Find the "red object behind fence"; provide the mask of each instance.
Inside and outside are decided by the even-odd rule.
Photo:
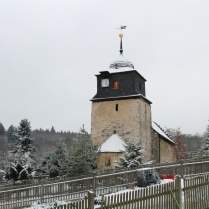
[[[175,178],[173,174],[169,174],[171,175],[163,175],[162,174],[161,179],[170,179],[174,180],[174,178]]]

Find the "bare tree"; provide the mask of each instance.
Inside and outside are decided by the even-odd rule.
[[[182,139],[182,135],[179,127],[176,131],[175,135],[174,148],[174,152],[177,163],[178,162],[185,159],[187,156],[186,150],[186,146]]]

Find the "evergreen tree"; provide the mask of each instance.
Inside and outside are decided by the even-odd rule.
[[[31,177],[32,176],[34,160],[33,159],[32,153],[35,152],[35,148],[31,145],[31,137],[30,139],[31,132],[31,128],[30,123],[27,119],[23,119],[20,123],[15,134],[16,140],[17,141],[14,147],[13,151],[11,151],[11,157],[9,165],[6,167],[6,171],[5,178],[6,179],[8,180],[13,179],[14,181],[27,179]]]
[[[54,177],[59,176],[63,173],[66,173],[67,161],[67,147],[65,143],[57,143],[55,149],[54,149],[50,151],[45,154],[42,160],[39,168],[46,173],[48,173],[50,177]]]
[[[174,154],[177,162],[178,162],[185,159],[187,156],[186,150],[186,146],[182,139],[180,128],[179,127],[176,131],[174,141]]]
[[[143,157],[143,150],[140,142],[129,141],[124,145],[125,151],[123,152],[123,156],[118,158],[118,161],[117,161],[115,166],[121,168],[128,168],[137,167],[142,163]]]
[[[7,153],[8,153],[9,147],[7,141],[3,138],[5,137],[0,136],[0,152]]]
[[[7,153],[0,151],[0,170],[5,170],[5,166],[7,165],[8,159],[8,153]]]
[[[52,125],[51,132],[51,133],[55,134],[56,132],[53,126]]]
[[[95,169],[97,168],[97,163],[98,151],[97,147],[93,146],[90,138],[88,133],[86,132],[84,128],[82,128],[78,134],[78,138],[74,140],[70,148],[68,158],[68,173],[71,175],[83,175],[91,173]]]
[[[14,144],[16,140],[15,134],[16,132],[16,128],[12,125],[8,128],[7,133],[7,138],[8,142]]]
[[[0,121],[0,136],[4,136],[5,134],[5,129],[2,123]]]

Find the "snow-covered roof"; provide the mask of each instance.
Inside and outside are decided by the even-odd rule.
[[[118,73],[129,72],[134,71],[138,73],[144,80],[145,81],[147,80],[135,69],[128,67],[123,67],[121,68],[116,69],[114,68],[104,69],[98,72],[102,73],[100,74],[104,73],[111,74]],[[96,73],[95,71],[95,75],[98,75],[97,71]]]
[[[155,123],[155,122],[152,121],[152,128],[158,133],[169,141],[173,143],[175,142],[165,134],[166,133],[162,131]]]
[[[124,142],[121,137],[116,134],[114,134],[106,140],[101,146],[100,148],[100,152],[120,152],[125,151],[124,144],[125,146],[125,142]]]
[[[134,65],[126,59],[123,55],[124,54],[120,54],[118,58],[119,59],[117,59],[111,63],[109,68],[116,69],[126,67],[134,69]]]
[[[104,69],[100,71],[99,70],[100,73],[107,72],[112,74],[113,73],[124,72],[135,71],[139,72],[135,69],[133,69],[129,67],[122,67],[124,68],[115,69],[107,68],[109,69]],[[96,75],[99,73],[97,72],[95,72],[95,76]]]
[[[119,69],[110,68],[106,71],[109,71],[111,73],[126,72],[131,71],[135,70],[135,69],[128,67],[124,67]]]

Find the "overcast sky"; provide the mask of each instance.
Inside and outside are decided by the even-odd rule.
[[[203,133],[208,123],[209,113],[209,0],[92,0],[0,0],[0,121],[6,129],[12,124],[17,126],[22,118],[27,118],[31,123],[32,129],[50,129],[53,125],[57,131],[78,131],[83,123],[87,131],[90,132],[91,116],[91,104],[90,100],[96,93],[96,74],[100,71],[108,69],[110,63],[119,56],[119,31],[114,29],[120,25],[127,25],[123,40],[124,56],[134,64],[136,70],[147,79],[146,86],[146,96],[152,103],[152,119],[163,127],[176,128],[181,127],[182,133]]]

